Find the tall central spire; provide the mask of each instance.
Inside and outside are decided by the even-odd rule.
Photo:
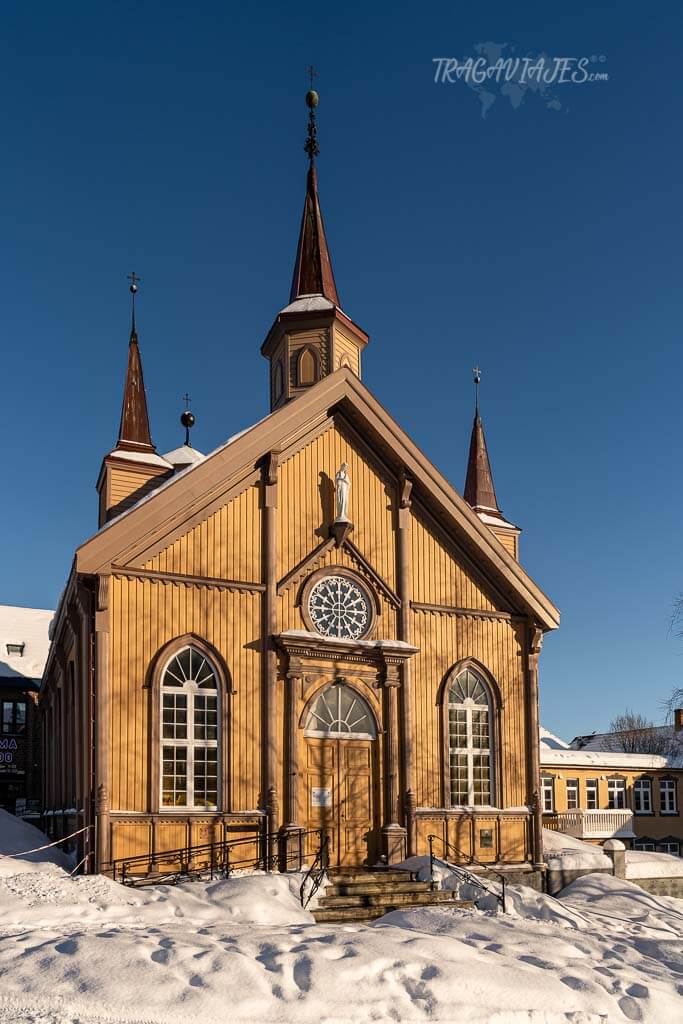
[[[317,175],[315,159],[319,152],[317,137],[316,109],[320,100],[317,93],[311,88],[305,97],[309,111],[307,138],[304,147],[309,159],[306,193],[290,296],[290,303],[305,295],[322,295],[337,306],[340,305],[319,201]]]

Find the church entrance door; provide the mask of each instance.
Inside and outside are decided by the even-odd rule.
[[[305,794],[307,805],[307,829],[324,828],[330,836],[330,863],[337,866],[350,866],[375,863],[378,853],[378,776],[374,718],[365,702],[356,691],[343,684],[336,684],[323,692],[316,701],[308,718],[305,734],[306,753]]]

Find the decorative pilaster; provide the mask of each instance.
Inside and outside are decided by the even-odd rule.
[[[110,826],[110,683],[109,660],[109,628],[110,576],[100,576],[95,619],[95,648],[96,668],[95,689],[96,805],[96,847],[97,871],[102,872],[111,859]]]
[[[382,842],[383,854],[388,864],[405,859],[406,839],[406,830],[400,825],[400,770],[398,720],[398,689],[400,685],[399,664],[387,663],[383,686],[384,694],[385,766],[385,821],[382,831]]]
[[[529,626],[528,669],[529,682],[528,713],[527,717],[529,761],[528,765],[530,800],[533,816],[533,863],[535,868],[540,869],[544,868],[542,829],[542,809],[540,799],[539,707],[538,663],[543,641],[543,631],[531,622]]]
[[[279,826],[276,776],[277,764],[277,736],[276,721],[277,699],[277,654],[273,640],[277,626],[277,502],[278,451],[271,451],[263,462],[263,581],[265,588],[263,595],[263,749],[263,780],[262,793],[264,794],[268,819],[268,831],[270,838],[275,836]],[[273,851],[269,848],[268,859],[272,859]]]
[[[410,603],[412,596],[412,573],[410,543],[411,504],[412,480],[403,473],[400,482],[396,540],[397,548],[397,590],[401,603],[399,613],[399,638],[405,642],[411,643]],[[404,805],[407,830],[407,854],[413,857],[416,853],[416,835],[414,814],[410,815],[409,808],[415,805],[414,789],[415,781],[413,700],[410,663],[406,661],[402,666],[401,711],[401,736],[404,791]],[[412,802],[408,800],[408,794],[412,795]]]

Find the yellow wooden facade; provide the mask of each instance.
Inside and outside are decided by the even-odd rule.
[[[40,696],[45,732],[47,828],[55,835],[86,828],[79,842],[85,870],[109,870],[120,859],[140,855],[157,868],[168,851],[236,837],[285,846],[302,830],[326,829],[338,863],[372,863],[427,851],[430,835],[437,838],[437,855],[532,869],[541,868],[538,741],[538,662],[543,634],[559,624],[559,613],[518,563],[517,529],[489,506],[485,515],[454,490],[360,381],[361,356],[369,337],[339,308],[311,169],[295,276],[291,303],[277,317],[261,349],[270,364],[271,415],[179,474],[151,445],[137,335],[133,329],[119,444],[104,460],[100,481],[100,531],[79,547],[56,618],[55,637]],[[170,664],[190,648],[210,666],[217,697],[217,737],[196,762],[214,781],[202,807],[169,793],[167,761],[177,757],[168,740],[160,695]],[[467,781],[455,783],[449,745],[455,719],[450,694],[458,678],[486,695],[486,751],[461,755]],[[311,593],[330,577],[357,589],[366,625],[356,635],[323,635],[311,618]],[[319,735],[315,709],[342,693],[365,714],[363,735]],[[344,466],[351,482],[348,514],[340,515],[336,478]],[[192,680],[192,707],[203,705],[198,681]]]

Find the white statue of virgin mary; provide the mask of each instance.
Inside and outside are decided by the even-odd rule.
[[[348,464],[343,462],[335,476],[335,493],[336,497],[335,506],[335,522],[339,522],[344,523],[349,522],[348,510],[349,502],[349,495],[351,484]]]

